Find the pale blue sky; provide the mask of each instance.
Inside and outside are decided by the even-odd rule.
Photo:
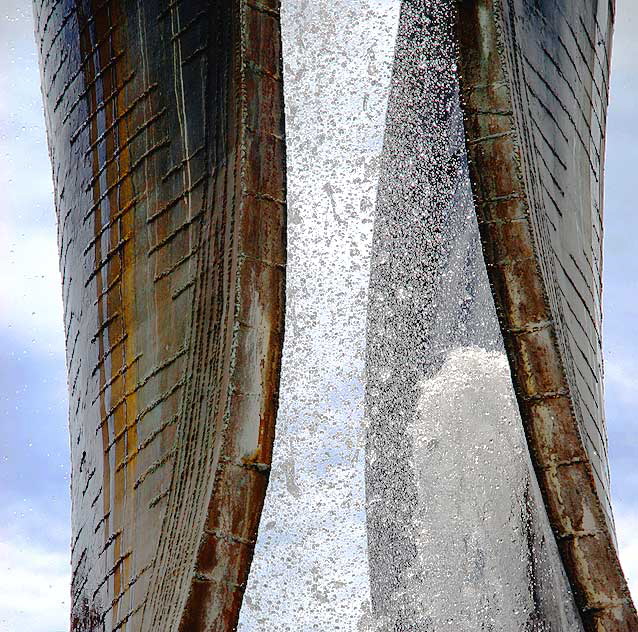
[[[0,0],[0,192],[0,436],[0,632],[56,632],[68,629],[68,554],[69,542],[68,453],[65,364],[55,226],[50,169],[42,116],[38,68],[28,0]],[[622,561],[633,590],[638,598],[638,469],[635,464],[638,451],[638,420],[635,413],[638,403],[638,265],[638,215],[635,211],[638,125],[636,115],[638,104],[638,5],[632,0],[618,0],[618,14],[613,61],[611,100],[609,109],[606,170],[604,303],[605,311],[606,404],[614,504]]]
[[[638,450],[638,310],[638,249],[636,245],[638,230],[638,216],[636,212],[638,151],[638,46],[638,4],[633,0],[619,0],[612,60],[611,94],[608,117],[605,194],[604,330],[606,408],[613,500],[622,561],[634,595],[638,599],[638,472],[637,464]]]
[[[0,27],[0,208],[0,412],[0,632],[56,632],[68,629],[69,527],[67,410],[61,304],[50,166],[46,146],[37,60],[31,18],[31,3],[24,0],[1,0]]]

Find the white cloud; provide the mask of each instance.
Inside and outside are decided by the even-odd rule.
[[[0,268],[3,272],[0,287],[0,327],[27,344],[33,341],[63,353],[62,299],[56,239],[54,233],[45,229],[29,230],[22,233],[15,224],[5,220],[0,222]]]
[[[69,595],[70,569],[68,555],[50,551],[23,539],[3,537],[0,543],[0,632],[66,632],[69,624]]]
[[[617,0],[614,39],[613,43],[612,66],[614,72],[623,71],[634,73],[638,70],[638,40],[635,36],[636,27],[638,26],[638,4],[633,0]]]
[[[633,404],[638,403],[638,364],[631,358],[616,355],[612,356],[607,355],[605,366],[605,385],[607,390],[613,392],[614,396],[624,404]]]
[[[619,554],[622,566],[629,584],[630,590],[635,601],[638,601],[638,510],[629,511],[621,510],[616,509],[615,520],[618,538]]]

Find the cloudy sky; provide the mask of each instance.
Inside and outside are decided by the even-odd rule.
[[[636,466],[638,453],[638,330],[638,252],[635,245],[638,232],[638,221],[635,171],[638,164],[638,74],[638,4],[633,0],[617,0],[617,13],[612,66],[611,96],[608,115],[606,167],[604,297],[604,326],[606,411],[614,507],[622,562],[633,592],[634,600],[638,600],[638,471]]]
[[[60,290],[50,170],[47,152],[29,0],[1,0],[0,31],[0,268],[0,508],[0,631],[62,632],[68,626],[68,555],[69,541],[68,456],[66,388]],[[638,227],[638,215],[635,211],[635,174],[638,157],[636,110],[638,106],[638,40],[634,31],[638,26],[638,7],[633,0],[618,0],[618,15],[613,58],[612,87],[608,126],[605,225],[605,311],[606,403],[614,504],[622,561],[636,597],[638,592],[638,470],[635,466],[638,449],[638,419],[635,413],[638,403],[638,254],[635,244]]]
[[[0,632],[28,630],[35,632],[60,632],[68,628],[68,553],[69,543],[68,452],[65,372],[60,289],[50,166],[47,153],[30,3],[26,0],[2,0],[0,20],[0,190],[0,405]]]

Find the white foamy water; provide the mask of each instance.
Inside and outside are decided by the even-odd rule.
[[[513,632],[582,632],[530,465],[483,261],[468,177],[451,39],[444,34],[450,5],[442,0],[404,2],[397,42],[398,0],[283,2],[282,19],[288,160],[288,248],[286,326],[273,468],[239,626],[242,632],[301,631],[342,632]]]
[[[475,347],[452,349],[435,376],[420,383],[417,414],[409,428],[413,443],[418,506],[415,516],[419,574],[414,579],[412,590],[422,621],[427,621],[432,627],[414,629],[451,630],[458,632],[482,630],[551,630],[570,632],[582,629],[569,594],[531,465],[505,353]]]
[[[320,0],[313,2],[291,0],[282,2],[282,19],[288,174],[288,245],[286,325],[276,437],[271,477],[239,626],[243,632],[298,631],[351,631],[368,629],[369,599],[364,473],[365,447],[363,374],[369,265],[379,163],[398,12],[399,0]]]

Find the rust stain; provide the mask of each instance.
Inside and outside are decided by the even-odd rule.
[[[238,275],[237,320],[240,325],[237,338],[235,367],[225,442],[220,459],[203,539],[199,547],[196,568],[179,630],[235,630],[250,567],[269,476],[278,399],[279,375],[283,340],[285,241],[285,159],[279,13],[279,2],[272,0],[258,6],[241,2],[241,37],[243,53],[240,71],[245,93],[242,141],[246,157],[239,231],[240,237]],[[257,434],[247,442],[257,447],[251,450],[242,445],[246,419],[254,418],[256,402],[259,406]]]
[[[465,129],[472,185],[485,258],[532,460],[561,556],[587,632],[629,632],[638,630],[638,620],[595,485],[593,469],[579,431],[538,258],[523,171],[524,167],[505,57],[507,53],[500,38],[500,0],[459,0],[457,22],[460,65],[461,98],[465,114]]]
[[[72,629],[85,632],[103,630],[130,632],[144,629],[231,630],[236,626],[268,479],[277,407],[284,310],[285,255],[285,161],[278,1],[227,0],[204,6],[191,1],[43,0],[37,24],[47,120],[60,225],[60,247],[71,396],[73,527]]]
[[[135,368],[134,283],[134,236],[131,215],[119,213],[130,204],[134,197],[130,175],[130,159],[124,121],[120,121],[120,113],[126,110],[125,94],[118,87],[118,78],[127,74],[123,43],[117,43],[117,25],[122,17],[116,4],[99,3],[90,7],[88,16],[80,22],[80,52],[86,60],[84,80],[88,90],[92,176],[90,180],[95,208],[94,219],[94,248],[95,265],[107,258],[104,282],[102,273],[97,272],[95,288],[98,311],[98,324],[107,323],[97,338],[101,362],[99,376],[99,415],[107,422],[102,424],[103,472],[102,489],[104,524],[103,544],[106,568],[113,567],[111,595],[119,595],[131,577],[131,559],[127,555],[121,564],[115,564],[123,555],[122,545],[129,535],[124,528],[134,526],[132,484],[135,480],[135,452],[137,445],[136,425],[130,423],[136,416],[136,398],[130,387],[137,379]],[[113,605],[111,618],[118,620],[120,601]],[[109,414],[113,403],[121,400],[124,404]],[[126,468],[113,468],[126,459],[131,452]],[[99,139],[104,139],[104,155],[100,156]],[[116,95],[109,103],[104,103],[104,95]],[[108,257],[116,249],[119,256]],[[101,247],[106,239],[106,248]]]

